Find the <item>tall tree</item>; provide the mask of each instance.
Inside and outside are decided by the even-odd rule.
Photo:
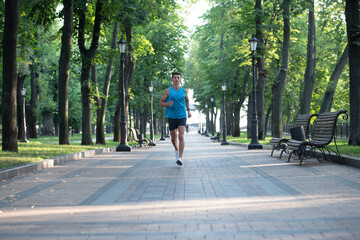
[[[73,0],[63,0],[64,10],[64,23],[62,35],[62,44],[60,57],[59,62],[59,78],[58,82],[59,92],[59,110],[59,144],[69,145],[69,126],[68,103],[68,97],[69,75],[69,70],[71,51],[71,47],[73,27],[73,11],[74,5]]]
[[[310,113],[310,107],[312,96],[313,88],[315,80],[316,53],[316,46],[315,42],[316,38],[315,31],[315,23],[314,4],[314,0],[308,2],[309,6],[308,23],[308,30],[307,53],[307,59],[305,72],[304,77],[304,87],[300,107],[300,114],[306,114]]]
[[[19,18],[19,4],[18,0],[5,0],[5,20],[3,36],[3,78],[2,101],[2,125],[3,123],[2,132],[2,150],[7,151],[18,152],[17,134],[16,111],[17,104],[16,100],[17,92],[17,58],[16,51],[18,30]]]
[[[337,85],[339,79],[344,68],[348,61],[349,55],[348,45],[347,45],[344,50],[332,74],[328,83],[323,99],[321,107],[319,113],[328,112],[331,110],[332,102],[333,104],[333,99]]]
[[[275,137],[282,137],[282,133],[283,99],[283,93],[288,74],[289,62],[290,38],[290,0],[283,0],[283,40],[280,72],[279,73],[277,80],[272,87],[273,95],[273,100],[272,107],[273,105],[272,122],[272,135]]]
[[[21,91],[24,87],[24,83],[26,76],[27,78],[28,73],[27,69],[24,71],[20,71],[21,66],[18,66],[17,83],[17,113],[18,139],[24,139],[26,136],[25,125],[24,118],[25,120],[24,112],[25,114],[24,104],[22,104],[22,100],[23,96],[22,97]],[[28,67],[27,65],[24,66]]]
[[[38,137],[37,124],[38,104],[38,96],[39,98],[38,89],[38,74],[36,73],[35,66],[36,62],[35,62],[32,57],[32,65],[31,63],[30,68],[31,74],[30,72],[31,90],[30,107],[27,113],[27,120],[28,118],[27,127],[28,125],[27,131],[29,138],[33,138],[37,139]]]
[[[265,109],[264,111],[265,105],[265,87],[267,79],[267,71],[265,67],[265,45],[263,37],[264,33],[263,32],[263,19],[262,0],[256,0],[255,7],[255,16],[256,32],[256,36],[258,40],[258,46],[257,55],[261,56],[257,58],[257,65],[258,73],[256,91],[256,100],[258,119],[258,139],[264,140],[266,135],[265,128]]]
[[[78,43],[82,61],[81,74],[81,85],[82,107],[82,138],[81,145],[92,145],[93,143],[92,139],[91,120],[91,99],[90,90],[91,92],[90,70],[98,48],[101,24],[103,3],[102,0],[97,0],[96,3],[95,17],[92,34],[92,40],[89,49],[86,49],[85,31],[86,25],[87,1],[82,1],[82,4],[79,9],[80,14],[79,15]]]
[[[233,103],[233,110],[234,114],[233,119],[234,117],[233,123],[232,136],[237,137],[239,137],[241,133],[240,126],[240,113],[241,107],[246,99],[246,89],[250,74],[251,67],[247,66],[245,73],[244,79],[242,82],[241,89],[240,86],[239,76],[240,74],[240,67],[237,71],[236,77],[235,80],[234,94],[232,95],[238,96],[234,105]],[[237,94],[239,91],[240,95]]]
[[[27,87],[27,93],[30,93],[31,97],[29,106],[26,112],[27,134],[29,138],[38,138],[38,123],[39,100],[41,97],[41,84],[39,84],[39,78],[46,70],[47,64],[45,68],[40,63],[43,58],[41,52],[46,54],[46,52],[41,45],[41,39],[45,36],[44,32],[48,33],[49,29],[54,26],[53,22],[57,16],[56,11],[58,0],[43,0],[41,1],[21,1],[19,6],[20,16],[18,40],[18,50],[20,62],[29,62],[31,71],[30,79],[31,88]],[[47,44],[51,44],[56,38],[49,38]]]
[[[114,59],[114,52],[112,52],[109,60],[107,66],[103,88],[103,94],[101,99],[101,101],[99,97],[97,101],[98,106],[97,117],[96,125],[97,123],[96,132],[96,144],[106,144],[104,132],[105,116],[106,108],[108,99],[109,91],[111,76],[111,72],[113,67]],[[114,25],[111,45],[111,49],[116,50],[117,46],[117,39],[119,27],[119,22],[116,22]]]
[[[346,0],[345,14],[346,16],[347,30],[349,49],[349,56],[350,78],[350,133],[348,145],[360,146],[360,81],[360,19],[360,4],[358,0]]]

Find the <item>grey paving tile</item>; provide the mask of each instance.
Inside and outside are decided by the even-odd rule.
[[[269,150],[249,150],[236,146],[223,146],[197,134],[187,134],[183,167],[178,167],[173,160],[173,150],[169,140],[158,143],[156,147],[145,149],[135,149],[130,153],[110,153],[97,155],[0,183],[0,239],[168,239],[243,239],[360,239],[360,176],[360,169],[329,163],[306,162],[302,167],[292,163],[286,163],[284,159],[271,158]]]

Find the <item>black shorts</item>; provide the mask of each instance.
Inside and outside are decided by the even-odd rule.
[[[174,130],[178,128],[178,126],[184,126],[185,128],[187,119],[185,118],[180,119],[176,119],[168,118],[168,122],[170,131],[173,130]]]

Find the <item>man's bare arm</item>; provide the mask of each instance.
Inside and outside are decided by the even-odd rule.
[[[167,90],[164,90],[163,94],[160,100],[160,107],[172,106],[173,105],[173,101],[167,102],[166,101],[167,98],[169,94],[169,89],[165,89]]]
[[[186,88],[185,91],[186,95],[185,98],[186,108],[188,113],[188,117],[189,119],[192,115],[190,111],[190,102],[188,96],[188,92]]]

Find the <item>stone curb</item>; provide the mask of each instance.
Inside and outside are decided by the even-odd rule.
[[[360,158],[358,157],[351,156],[347,155],[343,155],[342,154],[341,159],[336,155],[335,154],[331,154],[331,161],[336,162],[336,163],[351,166],[356,168],[360,168]],[[248,144],[240,143],[228,142],[232,145],[237,145],[243,147],[248,147]],[[266,150],[272,150],[272,146],[270,145],[263,145],[263,149]],[[329,155],[327,154],[326,154],[327,156]]]
[[[246,147],[247,149],[248,145],[249,144],[242,143],[228,142],[232,145],[237,145],[242,147]],[[272,148],[272,146],[268,145],[262,145],[264,150],[271,150]]]
[[[106,153],[110,152],[114,152],[117,150],[114,148],[101,148],[99,149],[89,150],[65,155],[56,157],[52,159],[45,159],[39,162],[32,163],[20,166],[7,169],[0,171],[0,181],[2,181],[10,179],[21,176],[28,173],[54,167],[54,166],[67,163],[67,162],[75,160],[92,156],[98,154]]]

